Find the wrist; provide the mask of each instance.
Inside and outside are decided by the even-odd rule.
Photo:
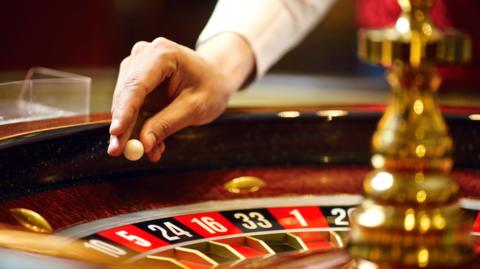
[[[253,52],[247,41],[241,36],[235,33],[229,32],[225,32],[214,36],[198,46],[197,51],[202,58],[213,68],[215,72],[225,80],[225,85],[232,93],[240,88],[254,71],[255,67],[255,61]]]

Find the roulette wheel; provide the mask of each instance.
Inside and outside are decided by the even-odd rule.
[[[370,148],[367,142],[373,133],[382,107],[342,107],[335,110],[318,107],[303,108],[287,112],[280,109],[257,109],[230,111],[211,125],[185,129],[167,140],[168,150],[159,165],[153,165],[146,161],[130,162],[123,158],[113,159],[107,156],[105,151],[108,138],[108,115],[93,115],[88,123],[74,125],[75,118],[46,120],[28,124],[34,131],[20,133],[20,128],[12,128],[18,135],[4,135],[0,145],[2,172],[0,214],[2,223],[32,231],[52,233],[69,239],[64,245],[81,238],[82,255],[102,264],[133,264],[147,262],[153,268],[211,268],[216,266],[253,268],[302,268],[308,264],[347,264],[351,261],[341,249],[347,244],[351,210],[360,203],[362,181],[368,171]],[[465,213],[477,219],[471,234],[474,239],[480,234],[479,212],[480,174],[476,169],[480,148],[477,133],[479,122],[474,120],[480,108],[447,108],[447,120],[456,145],[455,157],[457,161],[453,175],[461,186]],[[39,246],[32,251],[45,255],[48,251]],[[17,240],[11,247],[25,250]],[[59,256],[72,257],[59,250]]]
[[[361,30],[359,36],[359,55],[364,60],[391,68],[387,77],[393,89],[392,100],[388,106],[311,107],[266,109],[232,110],[209,126],[187,128],[167,140],[168,151],[159,165],[110,158],[106,155],[109,115],[91,115],[89,123],[77,124],[74,117],[11,125],[3,131],[0,147],[2,178],[0,182],[0,221],[7,227],[0,236],[3,256],[16,257],[24,262],[32,259],[27,253],[36,253],[32,264],[40,264],[41,257],[50,256],[47,267],[66,262],[81,268],[115,267],[136,268],[439,268],[475,268],[478,264],[480,212],[478,177],[479,143],[477,136],[479,107],[444,107],[445,122],[437,108],[434,93],[440,83],[433,67],[437,62],[462,63],[468,60],[468,37],[459,33],[443,34],[431,25],[427,13],[432,1],[398,1],[402,11],[395,29]],[[450,174],[453,158],[457,163]],[[457,147],[452,154],[452,140]],[[367,142],[372,137],[372,150]]]

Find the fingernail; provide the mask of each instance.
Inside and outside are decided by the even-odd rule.
[[[163,153],[165,150],[165,143],[161,143],[159,147],[160,148],[160,152]]]
[[[108,152],[110,152],[115,149],[118,148],[119,144],[118,138],[116,136],[112,136],[110,139],[110,142],[108,148]]]
[[[110,126],[110,132],[120,127],[120,121],[117,119],[113,119]]]
[[[156,136],[152,133],[148,133],[150,134],[147,134],[148,149],[148,153],[149,152],[154,149],[154,148],[156,145]]]
[[[163,152],[159,152],[157,157],[156,157],[154,162],[156,162],[160,161],[161,157],[162,159]]]

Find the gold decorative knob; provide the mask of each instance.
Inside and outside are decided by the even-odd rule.
[[[46,219],[35,211],[24,208],[14,208],[9,210],[11,214],[18,222],[20,224],[26,229],[33,232],[40,233],[52,233],[53,229]]]
[[[257,177],[249,176],[242,176],[233,179],[228,182],[224,185],[224,188],[228,191],[232,193],[253,192],[255,192],[259,190],[263,187],[265,186],[265,182],[261,179]]]

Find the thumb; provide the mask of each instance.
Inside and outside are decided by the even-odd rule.
[[[150,152],[154,147],[162,142],[165,138],[182,129],[193,124],[198,116],[198,110],[200,102],[193,98],[195,96],[184,96],[180,95],[175,100],[162,110],[147,120],[142,127],[140,134],[140,139],[145,149],[146,153]]]

